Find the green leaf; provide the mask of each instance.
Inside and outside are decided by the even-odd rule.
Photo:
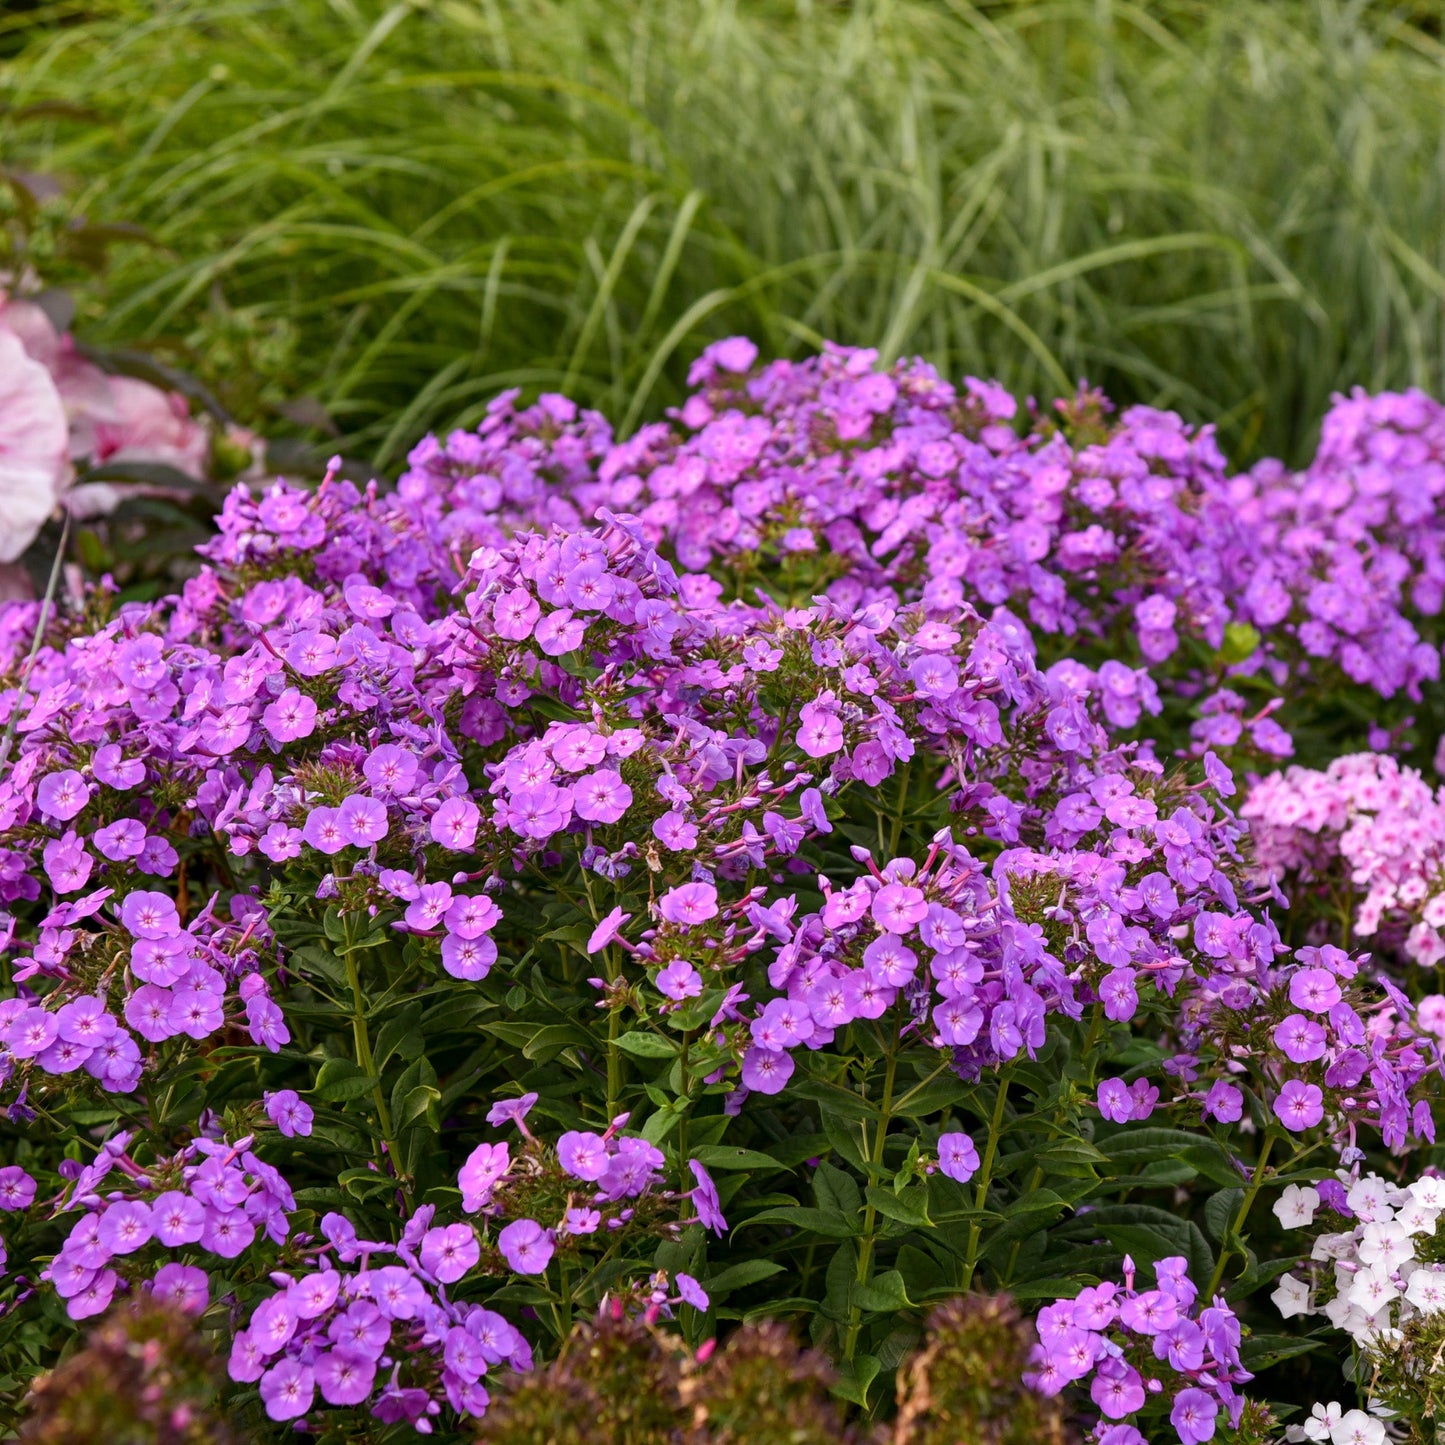
[[[759,1151],[732,1146],[718,1145],[703,1145],[692,1149],[690,1154],[708,1169],[721,1171],[740,1170],[778,1170],[789,1168],[770,1155]]]
[[[896,1194],[890,1187],[868,1186],[865,1192],[866,1200],[881,1215],[891,1220],[915,1227],[927,1226],[931,1223],[927,1209],[927,1194],[924,1188],[912,1188]]]
[[[433,1084],[419,1084],[408,1092],[403,1102],[402,1108],[394,1123],[398,1129],[407,1127],[426,1115],[441,1098],[441,1091]]]
[[[741,1222],[740,1228],[759,1223],[777,1223],[835,1238],[847,1238],[861,1232],[861,1217],[848,1218],[831,1211],[794,1204],[766,1209]]]
[[[1218,652],[1220,660],[1227,665],[1237,664],[1250,658],[1258,649],[1262,640],[1259,632],[1250,623],[1232,622],[1225,626],[1223,643]]]
[[[420,1029],[423,1007],[420,1002],[412,1002],[399,1011],[380,1029],[373,1050],[373,1065],[380,1071],[395,1052],[408,1062],[415,1060],[425,1044]]]
[[[827,1163],[821,1163],[815,1171],[813,1179],[813,1191],[818,1208],[827,1212],[840,1215],[851,1220],[858,1215],[862,1207],[862,1199],[858,1185],[847,1173]]]
[[[852,1301],[863,1309],[873,1312],[894,1312],[912,1307],[913,1302],[909,1299],[902,1274],[896,1269],[874,1276],[870,1281],[853,1284]]]
[[[845,1399],[866,1409],[868,1405],[868,1390],[881,1368],[881,1362],[872,1354],[860,1353],[851,1364],[842,1361],[838,1366],[839,1374],[836,1392]]]
[[[1205,1225],[1210,1235],[1218,1242],[1223,1243],[1233,1228],[1233,1224],[1244,1196],[1242,1187],[1220,1190],[1207,1200],[1204,1209]]]
[[[378,1082],[377,1076],[364,1073],[353,1061],[343,1058],[333,1058],[325,1061],[320,1070],[312,1090],[318,1098],[327,1102],[343,1102],[353,1100],[369,1093]]]
[[[677,1046],[672,1042],[656,1034],[643,1031],[631,1031],[623,1034],[615,1040],[616,1046],[628,1053],[641,1058],[672,1058],[677,1052]]]
[[[718,1300],[735,1290],[771,1277],[782,1272],[783,1267],[774,1261],[759,1259],[754,1259],[741,1262],[706,1278],[702,1283],[711,1297]]]

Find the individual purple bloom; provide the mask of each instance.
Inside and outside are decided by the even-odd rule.
[[[34,1058],[50,1046],[57,1037],[59,1030],[58,1016],[37,1005],[31,1005],[14,1017],[5,1033],[5,1040],[11,1053],[18,1059]]]
[[[1097,1106],[1104,1117],[1112,1122],[1121,1124],[1128,1122],[1133,1118],[1134,1104],[1128,1086],[1123,1079],[1109,1078],[1101,1081],[1097,1094]]]
[[[843,745],[844,737],[842,723],[836,715],[811,702],[800,710],[796,740],[800,749],[810,757],[819,758],[838,752]]]
[[[1200,1445],[1214,1436],[1219,1403],[1202,1389],[1190,1387],[1180,1391],[1175,1397],[1169,1417],[1184,1445]]]
[[[1205,1117],[1212,1117],[1222,1123],[1231,1123],[1240,1120],[1243,1110],[1243,1095],[1239,1089],[1222,1080],[1217,1080],[1211,1087],[1202,1104],[1202,1111]]]
[[[717,916],[719,912],[717,890],[713,885],[701,882],[694,882],[672,888],[659,900],[658,909],[662,917],[668,921],[685,926],[691,926],[705,922]]]
[[[689,961],[678,959],[659,971],[656,980],[656,986],[665,997],[677,1001],[700,995],[703,988],[702,977]]]
[[[368,849],[386,837],[388,830],[387,811],[385,805],[375,799],[363,794],[354,794],[344,799],[337,812],[337,823],[349,844]]]
[[[200,1202],[188,1194],[172,1189],[161,1194],[151,1204],[151,1219],[154,1236],[159,1242],[169,1248],[175,1248],[200,1241],[205,1229],[205,1209]]]
[[[101,1216],[99,1234],[100,1241],[111,1256],[130,1254],[147,1244],[153,1235],[152,1209],[145,1201],[120,1201],[109,1205]]]
[[[36,1193],[36,1181],[19,1165],[0,1167],[0,1210],[15,1211],[28,1208],[33,1201]]]
[[[525,1132],[525,1119],[539,1097],[536,1092],[529,1092],[515,1098],[499,1100],[491,1106],[486,1117],[488,1124],[494,1127],[500,1127],[510,1124],[515,1124]]]
[[[374,1358],[356,1351],[339,1348],[319,1354],[314,1366],[315,1382],[322,1396],[329,1404],[340,1407],[354,1406],[363,1403],[370,1395],[374,1386],[377,1363]]]
[[[152,1287],[155,1296],[172,1304],[184,1313],[198,1315],[205,1311],[210,1295],[210,1282],[205,1270],[175,1262],[171,1262],[162,1266],[155,1275]]]
[[[1141,1077],[1130,1087],[1131,1119],[1141,1122],[1149,1118],[1160,1097],[1160,1090]]]
[[[443,938],[441,944],[441,961],[446,972],[452,976],[466,981],[475,982],[485,978],[498,955],[497,944],[488,936],[466,938],[448,932]]]
[[[620,906],[614,908],[595,928],[588,941],[586,951],[590,955],[598,952],[617,937],[623,924],[630,919],[632,914],[623,912]]]
[[[182,1030],[173,1022],[172,1011],[176,996],[168,988],[146,983],[138,988],[127,998],[124,1008],[127,1023],[149,1042],[160,1042],[172,1037]]]
[[[288,1292],[288,1298],[299,1320],[315,1319],[327,1312],[335,1302],[339,1294],[340,1276],[335,1270],[327,1269],[307,1275],[293,1284]]]
[[[263,1094],[263,1106],[269,1119],[285,1137],[307,1136],[311,1134],[314,1117],[314,1110],[301,1099],[296,1091],[288,1089]]]
[[[127,790],[140,784],[145,779],[145,766],[140,760],[124,758],[121,747],[116,744],[106,744],[99,748],[93,756],[91,765],[93,774],[99,783],[118,790]]]
[[[371,751],[363,765],[363,775],[374,789],[399,797],[410,791],[417,777],[418,767],[417,759],[411,751],[393,744],[382,744]]]
[[[557,1148],[559,1162],[564,1171],[576,1178],[593,1183],[600,1178],[608,1162],[608,1149],[601,1137],[594,1133],[579,1131],[568,1131],[561,1136]]]
[[[886,933],[901,935],[907,935],[925,919],[928,913],[928,904],[921,889],[902,884],[892,883],[881,887],[873,897],[871,908],[872,917]]]
[[[168,1020],[176,1031],[185,1033],[196,1040],[206,1038],[223,1026],[224,1019],[224,995],[193,988],[185,988],[175,992]]]
[[[543,653],[550,657],[558,657],[574,650],[581,645],[586,633],[586,620],[574,616],[571,608],[561,608],[544,616],[536,626],[534,636]]]
[[[85,849],[83,840],[74,831],[69,831],[60,838],[47,841],[42,851],[42,860],[45,871],[56,893],[62,895],[80,890],[87,884],[94,866],[94,859]]]
[[[1116,967],[1100,982],[1099,995],[1104,1007],[1105,1016],[1114,1022],[1123,1022],[1132,1018],[1138,1007],[1138,999],[1134,971],[1126,967]]]
[[[88,786],[79,771],[71,769],[46,775],[40,782],[36,791],[36,801],[39,807],[46,815],[59,821],[68,821],[77,815],[86,805],[89,795]]]
[[[371,1271],[371,1297],[383,1316],[392,1320],[409,1320],[417,1317],[427,1306],[427,1294],[422,1285],[408,1269],[398,1266],[387,1266]]]
[[[507,1172],[510,1167],[509,1146],[505,1142],[497,1144],[483,1143],[473,1150],[457,1176],[462,1196],[462,1209],[469,1213],[475,1212],[488,1202],[492,1188]]]
[[[614,769],[601,769],[578,778],[573,785],[574,812],[586,821],[608,824],[618,822],[632,802],[632,790]]]
[[[93,836],[93,842],[98,852],[111,861],[122,861],[139,856],[143,848],[146,835],[144,825],[133,819],[123,819],[97,830]]]
[[[70,1318],[77,1321],[95,1316],[109,1307],[120,1277],[113,1270],[103,1269],[82,1289],[67,1300],[67,1313]]]
[[[306,843],[326,855],[334,855],[348,844],[347,834],[340,821],[339,809],[326,806],[316,806],[310,810],[302,828],[302,836]]]
[[[1288,1080],[1273,1103],[1273,1111],[1286,1128],[1294,1132],[1299,1132],[1317,1125],[1323,1117],[1323,1092],[1317,1085],[1304,1083],[1297,1080]]]
[[[391,1324],[376,1306],[367,1300],[356,1300],[332,1320],[327,1329],[327,1337],[340,1348],[351,1350],[373,1359],[380,1356],[391,1337]]]
[[[501,1230],[496,1243],[512,1271],[521,1274],[534,1275],[543,1273],[552,1257],[555,1247],[553,1235],[533,1220],[524,1218],[514,1221]]]
[[[781,1092],[794,1071],[795,1066],[791,1054],[751,1046],[743,1056],[741,1075],[743,1086],[758,1094],[771,1095]]]
[[[1291,1002],[1298,1008],[1310,1013],[1319,1014],[1328,1013],[1341,999],[1342,993],[1338,980],[1329,970],[1322,968],[1307,968],[1296,971],[1290,978],[1289,989]]]
[[[306,738],[315,731],[318,710],[315,701],[295,688],[289,687],[262,711],[262,724],[267,733],[277,742],[282,744]]]
[[[260,1377],[260,1392],[268,1417],[278,1422],[298,1418],[310,1409],[314,1400],[315,1378],[312,1368],[287,1356]]]
[[[960,1183],[967,1183],[979,1169],[980,1161],[975,1145],[968,1134],[956,1131],[940,1134],[937,1147],[940,1173]]]
[[[691,1197],[700,1222],[719,1236],[725,1233],[728,1227],[722,1212],[716,1186],[704,1166],[696,1160],[689,1160],[689,1168],[696,1182]]]
[[[540,614],[540,607],[534,598],[524,589],[518,587],[494,601],[492,609],[493,622],[499,636],[507,640],[522,641],[530,637]]]
[[[287,861],[300,855],[304,838],[302,830],[280,822],[276,822],[269,825],[257,842],[258,849],[275,864]]]
[[[1142,1408],[1146,1398],[1143,1381],[1137,1370],[1123,1360],[1107,1357],[1100,1361],[1090,1387],[1090,1396],[1103,1415],[1111,1419],[1119,1419]]]
[[[473,940],[490,931],[503,916],[493,900],[485,894],[471,896],[455,896],[444,917],[445,925],[448,931],[464,939]]]
[[[1276,1026],[1272,1035],[1275,1043],[1290,1060],[1298,1064],[1322,1058],[1326,1050],[1327,1033],[1322,1025],[1302,1014],[1292,1014]]]
[[[583,1207],[573,1207],[566,1211],[562,1222],[558,1229],[558,1234],[566,1236],[583,1236],[595,1233],[601,1222],[600,1211]]]
[[[425,932],[435,928],[441,923],[452,904],[453,896],[450,884],[441,881],[421,885],[416,899],[408,905],[404,916],[406,924],[413,930]]]
[[[1236,790],[1232,772],[1212,751],[1206,751],[1203,757],[1203,763],[1206,779],[1210,786],[1223,797],[1232,796]]]
[[[449,798],[432,815],[431,830],[433,839],[444,847],[452,848],[462,854],[477,841],[477,826],[481,820],[481,812],[470,798]]]
[[[301,676],[318,676],[332,669],[337,663],[337,651],[336,640],[330,636],[313,629],[306,629],[295,634],[285,651],[286,660]]]
[[[442,1284],[451,1284],[462,1278],[480,1259],[480,1249],[471,1226],[460,1223],[429,1230],[423,1237],[420,1253],[421,1265]]]
[[[680,1300],[700,1311],[706,1311],[710,1304],[709,1296],[696,1279],[687,1273],[680,1272],[675,1275],[675,1282]]]
[[[181,931],[179,918],[174,900],[164,894],[153,891],[140,890],[128,894],[120,907],[120,919],[125,928],[137,939],[159,939],[173,937]]]
[[[255,1239],[256,1226],[244,1211],[239,1209],[227,1210],[206,1208],[205,1221],[201,1242],[204,1247],[224,1258],[235,1258],[245,1251]]]
[[[684,851],[696,846],[698,837],[697,826],[674,808],[657,818],[652,825],[652,833],[669,851]]]

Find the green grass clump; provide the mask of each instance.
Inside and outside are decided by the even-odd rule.
[[[497,388],[565,389],[632,425],[677,398],[688,359],[708,338],[746,331],[769,353],[806,351],[825,337],[927,356],[947,372],[995,375],[1016,391],[1056,397],[1084,375],[1120,399],[1158,402],[1218,423],[1235,454],[1302,456],[1332,391],[1353,384],[1441,388],[1445,341],[1445,83],[1439,39],[1401,7],[1336,0],[1084,0],[972,5],[959,0],[91,0],[12,14],[0,47],[0,153],[17,169],[66,180],[55,215],[140,225],[149,240],[113,247],[110,272],[82,289],[81,331],[102,344],[148,347],[197,371],[243,418],[321,438],[330,422],[353,453],[386,467],[424,430],[472,421]]]

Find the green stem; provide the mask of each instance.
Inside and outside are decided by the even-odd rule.
[[[366,1002],[361,983],[349,917],[343,914],[344,951],[343,956],[352,999],[352,1024],[356,1062],[365,1075],[377,1077],[372,1092],[383,1142],[393,1170],[401,1183],[402,1165],[393,1134],[389,1110],[373,1060],[366,1018]]]
[[[1221,1244],[1219,1255],[1205,1295],[1206,1300],[1212,1299],[1222,1280],[1226,1262],[1232,1251],[1232,1241],[1240,1237],[1256,1197],[1264,1181],[1266,1163],[1276,1135],[1267,1131],[1253,1174],[1249,1187],[1241,1204],[1231,1232]]]
[[[1007,1098],[1009,1068],[1005,1067],[999,1074],[998,1090],[985,1151],[978,1176],[974,1207],[976,1216],[981,1216],[986,1207]],[[982,1232],[982,1218],[976,1217],[970,1225],[966,1257],[963,1270],[961,1290],[965,1292],[971,1288],[977,1264]]]
[[[896,1044],[890,1043],[886,1055],[886,1069],[879,1117],[871,1150],[866,1159],[870,1166],[866,1183],[870,1187],[874,1182],[874,1172],[881,1171],[889,1124],[891,1120],[897,1063]],[[876,1237],[877,1211],[871,1202],[865,1206],[863,1234],[860,1243],[856,1278],[859,1285],[866,1284],[871,1274]],[[850,1361],[854,1358],[862,1321],[862,1308],[854,1301],[850,1306],[850,1318],[844,1353],[846,1359]]]

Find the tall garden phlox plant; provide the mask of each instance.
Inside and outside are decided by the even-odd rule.
[[[164,602],[119,604],[104,584],[54,622],[22,687],[36,607],[0,612],[0,651],[18,743],[0,787],[0,912],[10,986],[0,1012],[8,1165],[0,1175],[7,1266],[0,1340],[12,1372],[52,1359],[67,1326],[147,1290],[193,1312],[224,1340],[240,1418],[339,1430],[453,1432],[600,1306],[673,1319],[693,1345],[739,1315],[802,1316],[859,1410],[884,1410],[929,1306],[974,1287],[1006,1288],[1040,1309],[1030,1386],[1066,1398],[1098,1445],[1269,1438],[1268,1410],[1244,1396],[1258,1365],[1310,1347],[1261,1296],[1297,1257],[1268,1231],[1271,1205],[1306,1186],[1347,1234],[1368,1172],[1419,1173],[1441,1087],[1441,1050],[1412,965],[1304,917],[1282,935],[1282,868],[1259,850],[1237,790],[1303,745],[1327,747],[1328,698],[1392,720],[1439,677],[1433,622],[1445,591],[1445,412],[1421,395],[1341,398],[1310,470],[1231,473],[1208,431],[1084,392],[1054,417],[1022,413],[1000,388],[842,349],[771,365],[739,338],[704,352],[683,409],[625,440],[560,396],[497,398],[480,429],[422,443],[396,486],[237,489],[195,576]],[[1407,1285],[1422,1312],[1443,1296]]]

